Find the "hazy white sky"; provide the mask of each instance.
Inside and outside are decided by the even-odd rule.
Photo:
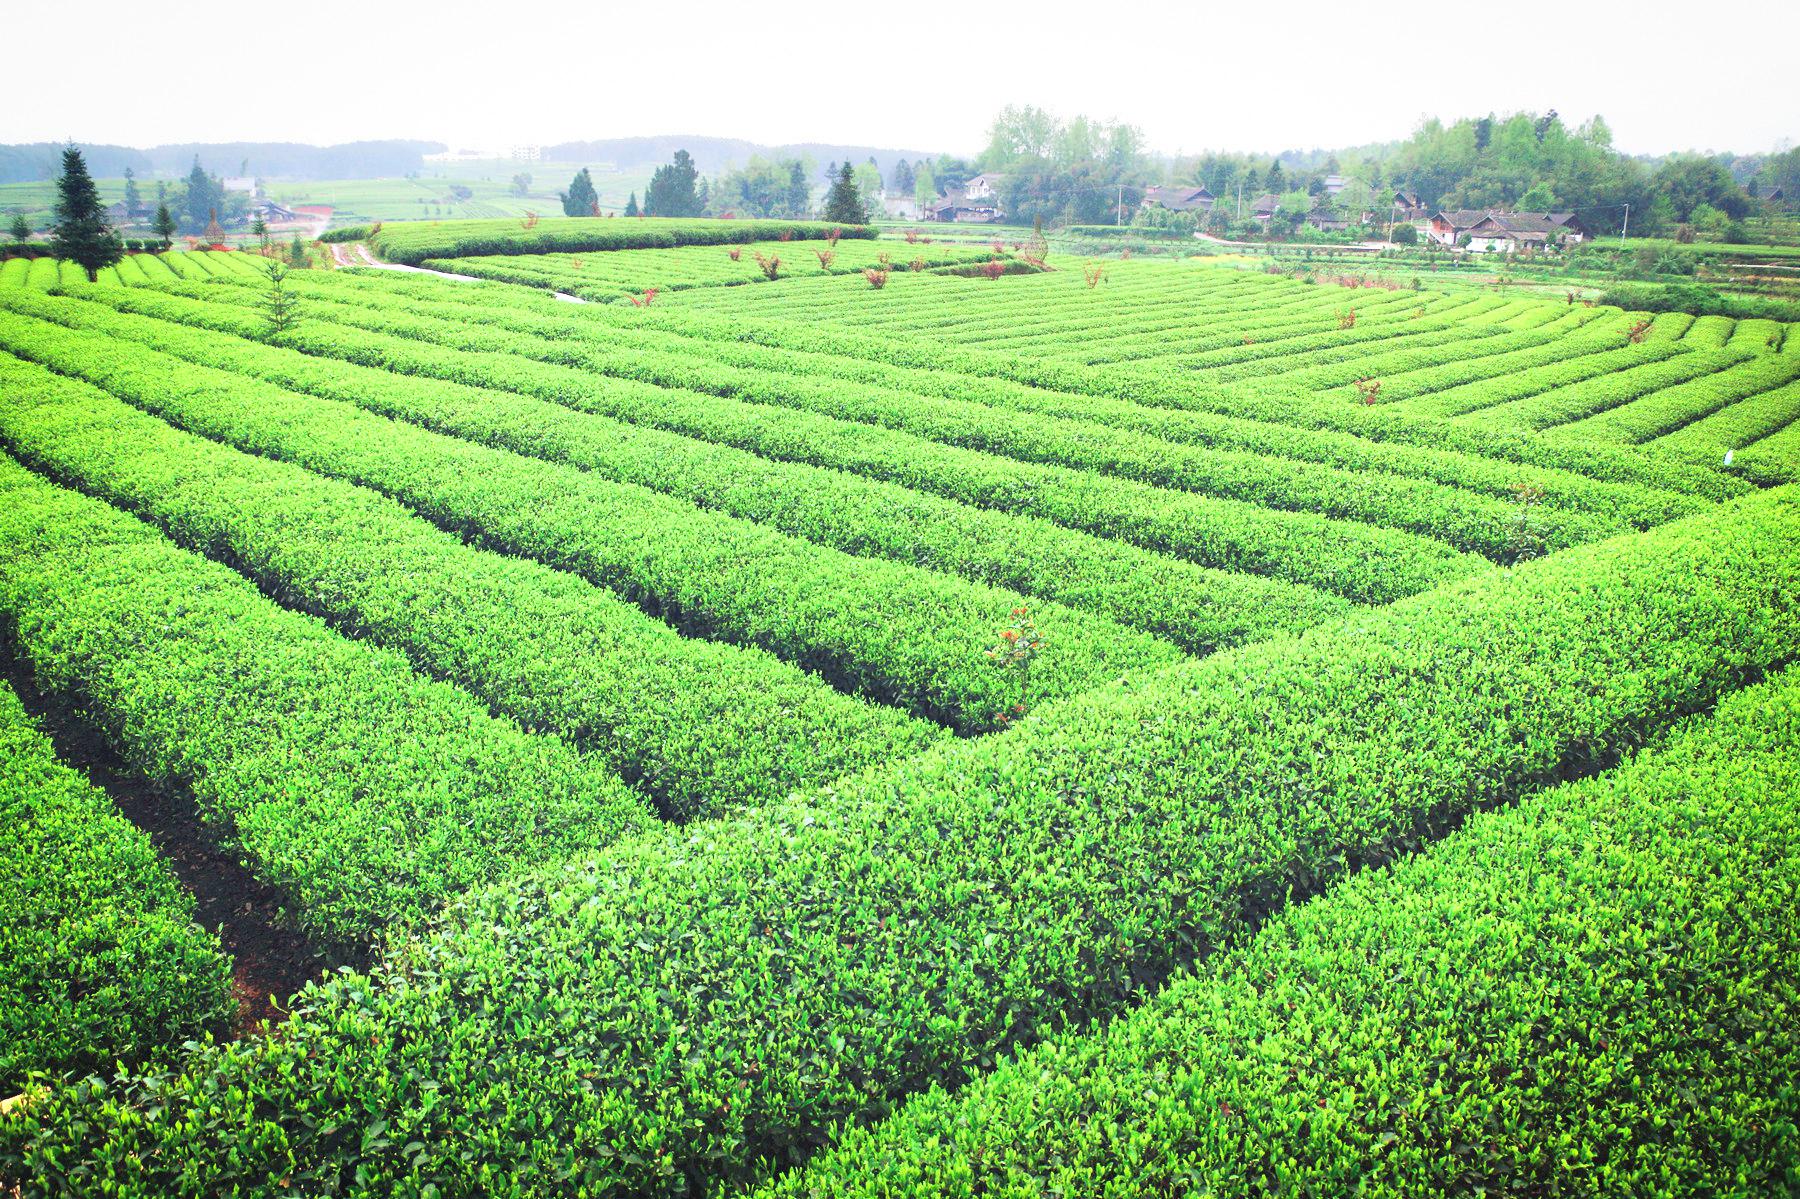
[[[75,18],[83,62],[52,52],[10,54],[0,85],[0,142],[70,139],[138,145],[185,141],[284,140],[319,143],[406,136],[477,148],[655,133],[707,133],[766,142],[830,141],[967,153],[980,147],[988,118],[1007,102],[1137,123],[1159,151],[1335,146],[1402,137],[1423,117],[1556,107],[1571,123],[1603,113],[1620,148],[1635,153],[1697,148],[1758,152],[1800,137],[1800,0],[1743,0],[1707,8],[1661,0],[1622,5],[1394,5],[1388,18],[1336,0],[1044,5],[1035,19],[994,7],[873,3],[795,6],[743,3],[464,3],[457,0],[313,6],[92,0],[78,7],[32,4],[9,24],[22,46],[54,45]]]

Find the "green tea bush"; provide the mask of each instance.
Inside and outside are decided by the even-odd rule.
[[[234,572],[188,553],[117,509],[43,481],[0,456],[0,619],[14,630],[16,648],[46,690],[80,706],[127,761],[153,784],[190,787],[202,818],[245,854],[253,874],[287,893],[301,927],[329,945],[355,946],[418,918],[475,881],[587,849],[656,823],[644,801],[598,764],[587,763],[554,738],[529,735],[458,691],[420,678],[399,655],[346,641],[314,619],[279,609]]]
[[[1387,1196],[1436,1194],[1771,1195],[1786,1193],[1800,1174],[1795,1098],[1800,1082],[1800,983],[1792,969],[1800,942],[1800,673],[1791,670],[1725,700],[1717,712],[1615,772],[1529,798],[1515,809],[1483,815],[1429,851],[1280,915],[1247,947],[1175,983],[1128,1017],[1093,1035],[1059,1038],[1003,1064],[956,1094],[935,1090],[874,1129],[850,1131],[840,1145],[764,1193],[801,1199],[1059,1195],[1163,1196],[1178,1188],[1222,1198],[1276,1193]]]
[[[29,1072],[63,1073],[110,1069],[118,1060],[139,1064],[219,1026],[231,1014],[230,965],[217,940],[195,923],[195,904],[145,834],[128,822],[108,797],[59,760],[50,739],[34,724],[13,688],[0,683],[0,900],[0,1096],[21,1091]]]
[[[1782,489],[1655,530],[1565,552],[1322,627],[1170,669],[1149,680],[1042,707],[1003,737],[965,741],[742,816],[636,840],[455,899],[429,933],[396,946],[372,978],[348,973],[301,996],[298,1015],[267,1043],[197,1051],[177,1073],[65,1087],[0,1124],[0,1168],[49,1191],[77,1185],[118,1195],[283,1190],[361,1194],[665,1194],[759,1176],[834,1139],[843,1123],[880,1117],[910,1091],[960,1084],[1007,1052],[1130,1006],[1160,980],[1351,867],[1413,849],[1470,813],[1599,768],[1800,651],[1800,606],[1788,584],[1800,568],[1800,499]]]
[[[415,265],[428,258],[455,258],[484,255],[588,252],[697,245],[734,245],[757,241],[821,239],[834,232],[846,238],[875,238],[878,232],[870,227],[804,221],[580,217],[543,219],[527,229],[518,219],[386,223],[370,235],[373,247],[387,260]]]
[[[678,818],[771,799],[928,746],[942,731],[887,708],[864,704],[763,653],[686,638],[602,589],[533,563],[476,550],[372,492],[183,433],[94,388],[0,354],[0,383],[10,400],[0,412],[0,439],[29,464],[156,523],[181,544],[221,559],[251,576],[267,594],[407,656],[417,669],[455,684],[528,727],[555,732],[604,761]]]

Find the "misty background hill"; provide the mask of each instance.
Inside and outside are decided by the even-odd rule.
[[[375,140],[323,146],[278,142],[174,143],[144,148],[76,142],[95,177],[119,177],[128,168],[141,177],[186,175],[197,155],[204,168],[216,174],[307,180],[385,178],[403,176],[425,168],[424,156],[447,151],[445,143],[419,140]],[[865,162],[872,156],[885,175],[901,160],[933,156],[929,152],[858,145],[815,143],[768,145],[743,139],[692,135],[654,135],[541,145],[542,158],[555,162],[611,163],[623,170],[668,162],[676,149],[688,150],[702,174],[716,174],[730,164],[743,165],[753,154],[768,158],[810,157],[820,166],[833,161]],[[60,168],[61,143],[0,144],[0,184],[54,179]],[[490,147],[505,156],[511,147]]]

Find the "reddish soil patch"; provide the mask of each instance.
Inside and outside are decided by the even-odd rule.
[[[237,1039],[285,1018],[286,1012],[270,1003],[272,999],[283,1003],[307,982],[319,978],[335,963],[282,920],[280,892],[254,878],[231,851],[220,846],[210,830],[201,823],[191,796],[184,791],[157,787],[129,768],[90,724],[53,696],[39,691],[30,672],[18,658],[8,655],[0,665],[25,706],[52,740],[60,758],[111,797],[121,812],[147,835],[197,902],[198,922],[216,933],[233,962],[233,989],[238,1014],[224,1035]]]

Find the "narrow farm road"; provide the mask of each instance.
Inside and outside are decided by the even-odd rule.
[[[340,266],[364,266],[378,269],[423,274],[456,281],[479,282],[484,281],[474,276],[441,271],[410,265],[386,262],[376,258],[365,243],[355,242],[346,247],[337,245],[332,246],[334,258]],[[586,299],[562,292],[554,292],[555,299],[573,303],[589,303]]]

